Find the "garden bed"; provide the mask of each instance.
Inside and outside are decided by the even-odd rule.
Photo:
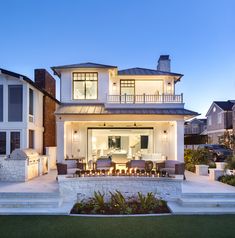
[[[218,181],[219,181],[226,184],[233,186],[235,186],[235,175],[226,175],[219,177]]]
[[[151,192],[145,195],[139,193],[135,196],[130,197],[126,198],[118,191],[114,193],[110,192],[110,198],[105,200],[105,195],[99,192],[95,192],[93,197],[86,200],[80,201],[75,204],[71,210],[71,214],[75,214],[106,215],[118,215],[151,214],[162,214],[171,213],[167,205],[167,202],[161,199],[156,198]]]

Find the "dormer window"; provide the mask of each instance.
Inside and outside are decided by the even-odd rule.
[[[97,99],[98,97],[98,73],[73,73],[73,99],[77,100],[77,99],[81,100],[88,99]]]

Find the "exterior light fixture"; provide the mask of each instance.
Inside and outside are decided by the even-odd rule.
[[[117,89],[117,83],[115,82],[113,82],[112,88],[114,93],[116,93]]]
[[[106,123],[104,123],[103,125],[105,128],[106,124]]]
[[[166,134],[168,134],[166,129],[165,131],[164,129],[163,134],[163,141],[166,142],[168,138],[168,135]]]
[[[172,86],[170,82],[168,82],[167,87],[167,93],[170,94],[171,94],[172,88]]]
[[[73,133],[73,142],[78,142],[79,140],[79,134],[77,130],[76,129]]]

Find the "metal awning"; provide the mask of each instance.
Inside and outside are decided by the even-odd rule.
[[[157,115],[180,115],[193,117],[199,115],[198,113],[193,111],[182,108],[166,109],[155,109],[148,108],[142,109],[136,108],[129,108],[119,109],[121,108],[115,109],[105,108],[104,105],[67,105],[69,104],[63,105],[63,104],[58,107],[58,108],[55,113],[57,115],[110,115],[115,114],[113,115],[122,114],[135,114],[140,115],[138,114]]]

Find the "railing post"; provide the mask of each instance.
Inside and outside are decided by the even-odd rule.
[[[183,93],[181,93],[181,103],[183,103]]]
[[[126,92],[124,95],[124,101],[126,105]]]
[[[144,103],[143,101],[144,105],[146,100],[145,98],[145,94],[144,92],[143,97]]]
[[[162,103],[164,103],[164,92],[162,95]]]

